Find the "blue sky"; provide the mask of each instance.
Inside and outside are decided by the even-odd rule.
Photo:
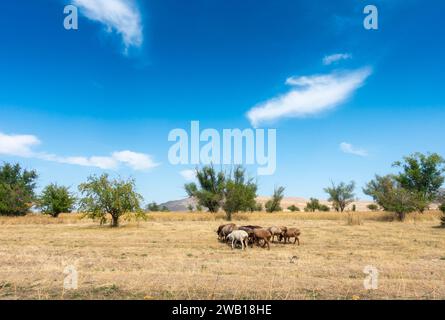
[[[183,183],[188,182],[179,173],[194,166],[171,166],[167,157],[172,143],[167,141],[168,132],[175,128],[189,129],[191,120],[199,120],[202,128],[250,128],[254,126],[277,129],[277,169],[274,175],[258,177],[260,195],[270,194],[277,185],[285,185],[287,195],[325,198],[323,188],[333,181],[357,181],[357,196],[362,197],[361,188],[375,173],[383,174],[392,171],[391,163],[412,152],[437,152],[445,156],[443,124],[445,117],[445,36],[445,30],[441,22],[445,4],[416,1],[335,1],[165,0],[130,1],[124,0],[51,0],[29,1],[17,0],[0,2],[0,161],[17,162],[40,173],[39,187],[51,182],[72,186],[73,190],[91,174],[107,173],[136,178],[139,191],[147,201],[164,201],[184,197]],[[79,7],[79,30],[63,29],[63,6],[73,3]],[[363,7],[373,3],[379,10],[379,30],[363,29]],[[314,107],[314,100],[322,99],[319,110]],[[252,176],[256,171],[254,167],[247,167]],[[264,110],[249,115],[256,107]]]

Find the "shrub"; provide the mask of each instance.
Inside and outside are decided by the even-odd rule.
[[[295,206],[296,205],[292,205],[287,208],[287,209],[291,211],[291,212],[295,212],[300,211],[299,207]]]
[[[193,212],[194,211],[192,203],[191,205],[190,203],[187,207],[187,208],[189,212]]]
[[[32,206],[35,199],[35,195],[34,191],[36,186],[37,173],[34,171],[23,170],[19,164],[13,164],[6,163],[0,167],[0,215],[6,215],[17,216],[26,214]]]
[[[378,211],[379,209],[378,205],[374,204],[370,204],[366,207],[370,210],[373,211]]]
[[[355,204],[353,204],[352,208],[352,212],[353,210],[355,213],[356,209],[357,209]]]
[[[331,209],[327,206],[325,205],[320,205],[318,209],[320,211],[325,212],[329,212],[330,210]]]
[[[50,184],[44,188],[41,195],[37,200],[37,207],[41,209],[43,214],[47,214],[53,217],[58,217],[60,213],[70,213],[73,209],[76,199],[70,192],[68,188],[63,186],[59,186],[56,184]]]
[[[161,207],[155,202],[152,202],[147,205],[146,210],[152,212],[157,212],[161,211]]]
[[[107,222],[107,214],[111,215],[111,227],[118,227],[120,217],[126,214],[131,218],[131,214],[137,219],[146,217],[140,207],[140,204],[143,199],[142,196],[135,191],[135,181],[132,179],[128,180],[116,179],[111,180],[107,174],[104,174],[99,177],[94,176],[90,176],[87,182],[79,185],[79,190],[83,196],[80,202],[80,209],[84,212],[86,217],[100,220],[101,225]]]
[[[267,212],[271,213],[273,212],[282,211],[282,209],[280,206],[280,204],[284,196],[284,192],[285,188],[284,187],[280,187],[275,189],[273,194],[272,199],[266,202],[265,207]]]
[[[202,212],[203,211],[203,207],[202,206],[198,204],[197,206],[196,204],[196,211],[198,212]]]

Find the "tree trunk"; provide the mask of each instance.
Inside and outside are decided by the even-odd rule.
[[[112,227],[118,227],[119,225],[119,216],[112,216],[111,228]]]
[[[405,212],[400,212],[399,214],[398,212],[399,220],[403,222],[404,220],[405,222],[406,214]]]

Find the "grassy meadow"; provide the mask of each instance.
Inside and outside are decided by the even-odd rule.
[[[271,244],[270,251],[256,246],[243,251],[218,242],[215,230],[223,222],[223,214],[195,213],[150,213],[146,222],[123,222],[120,228],[104,226],[75,214],[63,214],[58,218],[36,215],[21,217],[0,217],[0,299],[445,299],[445,229],[438,228],[440,212],[429,212],[425,214],[411,214],[405,222],[393,221],[393,215],[383,212],[341,213],[293,213],[273,213],[236,214],[233,221],[239,225],[252,224],[264,226],[282,225],[301,228],[300,246],[280,243]],[[363,283],[367,275],[362,271],[368,264],[379,270],[378,290],[365,290]],[[78,289],[64,290],[65,266],[73,265],[78,273]]]

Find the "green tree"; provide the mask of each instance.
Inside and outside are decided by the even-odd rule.
[[[229,222],[232,218],[232,214],[241,211],[249,211],[256,206],[256,201],[255,203],[257,189],[257,185],[255,181],[251,178],[247,178],[246,171],[241,166],[237,166],[234,171],[228,178],[225,184],[224,193],[224,201],[223,208],[226,213],[226,217]]]
[[[299,207],[295,206],[296,205],[292,205],[287,208],[287,209],[291,211],[291,212],[295,212],[300,211]]]
[[[133,216],[136,218],[145,218],[145,214],[141,209],[140,205],[143,200],[142,196],[135,191],[135,181],[132,179],[127,180],[117,179],[110,179],[106,173],[99,177],[95,176],[90,176],[87,182],[79,185],[79,190],[83,196],[80,201],[80,208],[85,214],[85,216],[94,219],[99,219],[101,224],[107,223],[107,216],[111,215],[111,227],[118,227],[120,217],[126,215],[130,218]]]
[[[35,199],[35,194],[36,180],[38,176],[35,170],[29,171],[21,168],[19,164],[14,164],[5,163],[0,168],[0,215],[23,215],[27,213],[32,206]]]
[[[265,205],[266,211],[270,213],[275,212],[282,211],[282,209],[280,205],[282,200],[284,196],[284,192],[285,188],[283,187],[279,187],[275,189],[271,199],[267,201]]]
[[[255,206],[252,211],[252,212],[255,211],[259,212],[263,211],[263,205],[261,203],[257,202]]]
[[[353,202],[355,196],[354,194],[355,184],[353,181],[348,184],[342,182],[336,186],[332,181],[332,186],[324,189],[325,192],[329,194],[329,198],[328,201],[332,202],[333,207],[336,211],[343,212],[347,206]]]
[[[396,213],[400,221],[404,221],[406,217],[406,214],[416,211],[416,195],[412,192],[400,186],[396,186],[391,189],[387,196],[388,197],[388,201],[386,205],[389,211]]]
[[[37,207],[41,209],[42,213],[50,215],[53,217],[58,217],[60,213],[70,213],[74,208],[76,201],[75,196],[70,192],[68,187],[63,186],[59,186],[53,183],[47,186],[43,189],[41,194],[37,200]]]
[[[193,212],[194,211],[192,203],[191,205],[190,203],[187,207],[187,208],[189,212]]]
[[[444,182],[445,178],[443,175],[445,171],[445,161],[441,156],[436,153],[430,154],[415,153],[410,156],[404,157],[403,161],[394,162],[393,166],[403,169],[395,178],[399,183],[401,187],[411,192],[415,198],[415,206],[418,211],[423,212],[427,209],[429,205],[436,197],[440,188]]]
[[[390,211],[389,207],[390,205],[390,198],[389,196],[396,185],[396,181],[393,175],[389,175],[383,176],[376,175],[375,178],[368,183],[363,190],[364,193],[372,197],[376,203],[386,211]]]
[[[310,200],[306,205],[305,211],[314,212],[320,209],[320,203],[318,199],[314,198],[310,198]]]
[[[155,202],[152,202],[147,205],[146,210],[150,212],[157,212],[161,211],[161,207]]]
[[[196,211],[198,212],[202,212],[203,211],[203,207],[202,206],[198,204],[197,206],[196,204]]]
[[[187,193],[190,197],[195,197],[198,201],[199,205],[206,207],[211,213],[217,213],[222,204],[224,196],[225,180],[225,175],[222,171],[218,173],[214,170],[213,166],[205,166],[200,170],[196,169],[196,177],[198,181],[200,187],[195,183],[190,183],[185,185],[185,189]]]

